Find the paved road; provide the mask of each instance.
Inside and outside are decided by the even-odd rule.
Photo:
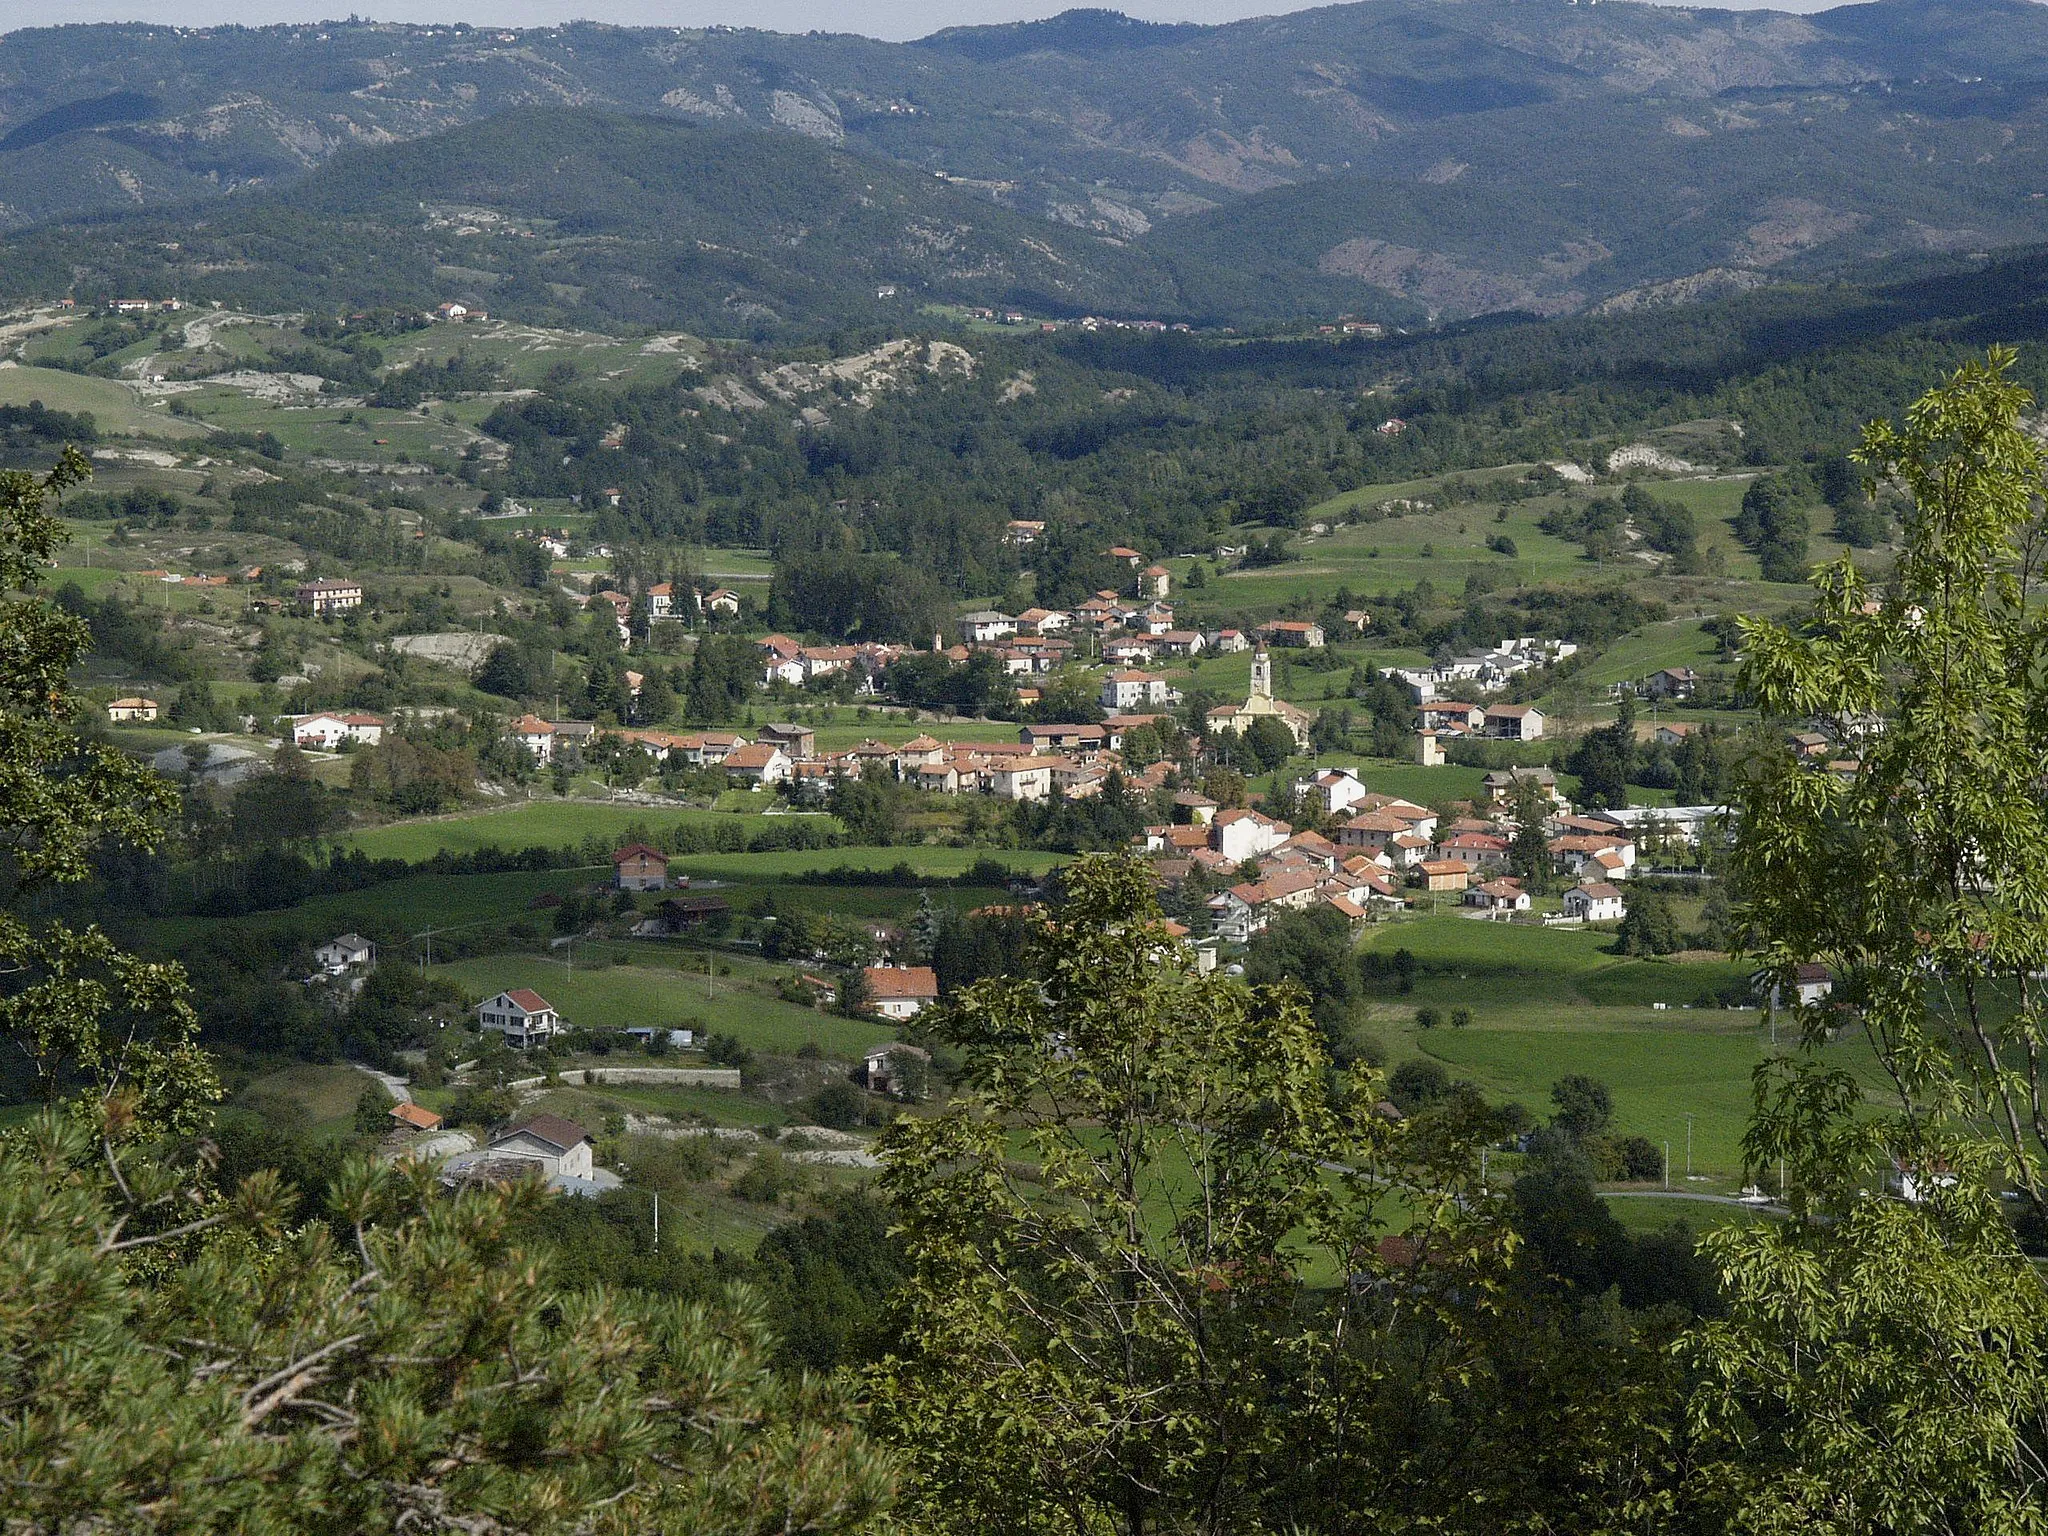
[[[1666,1190],[1616,1190],[1599,1192],[1604,1199],[1636,1198],[1689,1201],[1736,1207],[1773,1214],[1789,1214],[1787,1208],[1774,1202],[1760,1203],[1730,1196],[1691,1191]]]

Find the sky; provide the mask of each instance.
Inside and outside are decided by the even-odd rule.
[[[330,19],[354,11],[377,20],[534,26],[581,19],[636,25],[695,26],[722,24],[795,32],[818,30],[858,33],[887,40],[907,40],[949,26],[1033,19],[1053,15],[1083,0],[32,0],[0,0],[0,32],[27,25],[129,20],[193,26],[236,22],[247,24]],[[1093,0],[1131,15],[1157,21],[1221,22],[1305,8],[1267,0]],[[1771,8],[1803,12],[1822,9],[1837,0],[1777,0]],[[1756,0],[1715,0],[1719,8],[1761,9]]]

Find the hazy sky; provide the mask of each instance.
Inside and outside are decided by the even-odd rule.
[[[819,29],[897,40],[920,36],[946,26],[1028,19],[1054,15],[1080,0],[788,0],[0,0],[0,32],[19,26],[117,20],[142,20],[181,25],[322,20],[355,12],[381,20],[541,25],[579,18],[625,24],[698,26],[723,23],[797,32]],[[1143,19],[1215,22],[1306,8],[1269,0],[1093,0]],[[1773,8],[1794,11],[1823,10],[1832,0],[1778,0]],[[1717,0],[1724,8],[1759,9],[1755,0]]]

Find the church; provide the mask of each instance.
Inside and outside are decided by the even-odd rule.
[[[1298,748],[1306,747],[1313,714],[1272,695],[1272,665],[1269,652],[1262,647],[1253,654],[1250,693],[1242,705],[1222,705],[1209,711],[1205,719],[1210,732],[1226,731],[1243,734],[1260,718],[1275,718],[1291,732]]]

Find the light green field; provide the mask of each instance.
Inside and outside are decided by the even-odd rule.
[[[614,840],[635,824],[658,833],[677,824],[758,826],[758,819],[704,811],[593,804],[549,798],[517,803],[509,807],[445,817],[396,823],[351,834],[342,843],[375,858],[398,858],[418,863],[441,851],[466,852],[493,846],[510,851],[535,846],[555,847],[576,844],[591,836]]]
[[[354,929],[387,934],[394,926],[408,933],[472,924],[525,920],[542,931],[551,925],[552,913],[530,907],[542,895],[588,886],[609,879],[608,867],[469,875],[418,875],[353,891],[317,895],[293,908],[249,914],[233,920],[248,927],[297,929],[309,933],[337,933]],[[159,920],[149,926],[158,943],[174,949],[220,921],[212,918],[178,917]]]
[[[1720,643],[1703,631],[1695,620],[1675,620],[1648,626],[1615,642],[1572,678],[1573,684],[1598,687],[1620,681],[1637,679],[1667,667],[1692,667],[1700,670],[1719,665]]]
[[[346,1134],[352,1129],[354,1108],[365,1087],[374,1086],[374,1080],[349,1066],[291,1063],[252,1079],[228,1101],[231,1107],[249,1110],[267,1120],[321,1138]]]
[[[721,956],[720,963],[733,965],[734,975],[713,980],[708,998],[705,978],[656,961],[672,953],[659,949],[647,961],[592,971],[533,955],[510,954],[476,958],[434,968],[480,998],[506,988],[529,987],[550,1000],[572,1024],[596,1028],[689,1027],[695,1022],[733,1035],[751,1047],[788,1054],[813,1041],[829,1055],[852,1058],[876,1042],[894,1038],[885,1024],[828,1014],[786,1003],[753,984],[775,968]],[[607,945],[607,952],[632,954],[634,945]]]
[[[72,412],[91,412],[101,433],[152,435],[167,438],[185,438],[204,434],[204,426],[142,405],[133,390],[113,380],[30,366],[0,367],[0,405],[22,406],[39,399],[48,409]]]

